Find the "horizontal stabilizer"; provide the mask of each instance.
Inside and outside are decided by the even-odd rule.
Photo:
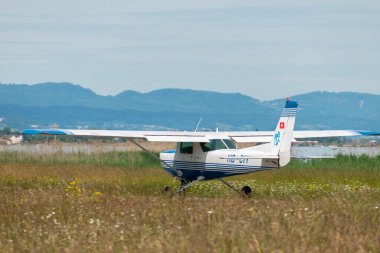
[[[337,157],[334,156],[319,156],[311,155],[309,156],[291,156],[292,159],[332,159]]]

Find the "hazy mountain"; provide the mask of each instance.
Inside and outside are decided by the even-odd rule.
[[[0,85],[0,124],[7,125],[18,128],[26,128],[36,124],[46,128],[49,124],[57,123],[62,127],[68,127],[72,128],[83,127],[113,129],[177,129],[190,130],[194,129],[200,117],[204,117],[200,127],[211,129],[218,127],[225,130],[252,130],[256,129],[269,130],[274,128],[284,104],[284,99],[262,102],[256,99],[237,93],[224,93],[178,89],[163,89],[145,93],[141,93],[133,91],[125,91],[114,96],[102,96],[80,86],[67,83],[44,83],[33,85]],[[380,103],[380,95],[353,93],[313,92],[292,97],[299,102],[301,108],[297,118],[296,129],[357,129],[380,130],[380,114],[378,110]]]
[[[54,106],[58,105],[62,106],[73,105],[83,105],[97,97],[97,96],[93,91],[84,88],[78,85],[74,85],[69,83],[40,83],[42,84],[30,85],[23,85],[25,84],[18,85],[14,84],[6,85],[0,85],[0,104],[29,105],[46,107],[47,106]]]
[[[115,96],[104,96],[98,95],[88,89],[82,88],[81,86],[68,83],[43,83],[34,85],[0,85],[0,104],[31,105],[44,107],[53,106],[82,106],[117,110],[128,109],[143,111],[160,111],[197,112],[219,113],[224,110],[232,112],[243,110],[247,112],[252,112],[258,109],[263,110],[269,110],[266,106],[261,104],[259,100],[237,93],[222,93],[206,91],[185,90],[177,89],[163,89],[145,93],[141,93],[134,91],[125,91]]]
[[[380,95],[376,95],[360,93],[344,92],[339,93],[323,92],[314,92],[292,97],[292,99],[297,100],[300,104],[299,118],[297,123],[299,128],[306,129],[330,129],[334,128],[347,129],[375,129],[380,130]],[[278,108],[283,104],[283,100],[275,100],[264,103],[274,108]]]

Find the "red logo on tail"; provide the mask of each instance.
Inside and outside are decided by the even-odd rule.
[[[280,129],[284,129],[285,127],[285,123],[284,122],[280,122]]]

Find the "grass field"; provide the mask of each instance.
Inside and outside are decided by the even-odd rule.
[[[161,192],[165,184],[175,187],[179,184],[165,173],[153,159],[140,152],[116,152],[85,154],[81,153],[71,154],[56,153],[48,154],[28,154],[16,152],[2,152],[0,156],[0,251],[5,252],[201,252],[380,252],[380,158],[356,157],[340,157],[336,159],[318,160],[309,163],[293,162],[283,169],[230,178],[227,180],[237,187],[248,185],[253,188],[253,197],[248,199],[240,197],[219,182],[209,181],[198,184],[188,190],[186,196],[170,196]]]

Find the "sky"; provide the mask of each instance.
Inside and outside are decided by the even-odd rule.
[[[287,0],[250,1],[246,0],[92,0],[32,0],[0,0],[0,82],[31,84],[43,82],[71,82],[91,89],[100,95],[114,95],[125,90],[133,90],[144,92],[164,88],[179,88],[241,93],[263,100],[285,97],[318,90],[333,91],[350,91],[380,94],[380,0]]]

